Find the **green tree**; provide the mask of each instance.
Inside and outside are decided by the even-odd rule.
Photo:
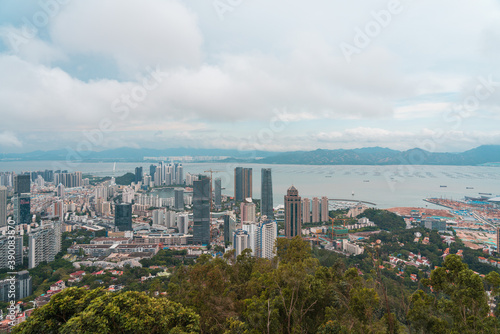
[[[199,332],[199,316],[191,310],[184,307],[163,297],[159,298],[152,298],[143,293],[137,292],[112,293],[99,289],[88,291],[84,289],[70,288],[53,297],[48,304],[36,310],[28,320],[15,327],[13,333],[73,333],[147,333],[151,334],[160,333],[175,333],[179,334]]]
[[[442,267],[434,269],[431,273],[430,279],[422,279],[423,284],[432,287],[435,293],[433,297],[427,295],[421,290],[416,292],[411,299],[411,307],[408,314],[409,319],[417,330],[426,333],[489,333],[496,322],[488,318],[489,310],[487,295],[485,291],[482,279],[465,265],[457,255],[448,255],[445,260]],[[492,282],[496,281],[495,277],[490,276]]]

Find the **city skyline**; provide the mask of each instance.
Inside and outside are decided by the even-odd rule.
[[[0,152],[7,153],[68,148],[80,152],[120,147],[153,148],[180,147],[224,148],[274,151],[349,148],[377,146],[403,150],[432,143],[435,151],[462,151],[485,144],[500,144],[500,133],[496,127],[500,96],[500,74],[498,68],[498,19],[500,4],[492,0],[473,3],[450,1],[360,1],[355,4],[322,0],[313,5],[295,0],[238,2],[221,7],[219,2],[186,3],[176,0],[146,0],[141,2],[108,0],[108,7],[95,0],[77,2],[4,0],[0,5],[0,73],[11,80],[1,81],[2,126],[0,130]],[[88,25],[91,15],[98,24]]]

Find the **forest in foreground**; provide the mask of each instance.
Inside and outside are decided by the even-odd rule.
[[[399,281],[381,274],[375,249],[368,250],[363,259],[372,264],[372,270],[364,273],[354,265],[349,269],[341,256],[323,266],[315,250],[299,237],[292,239],[278,239],[276,247],[277,256],[272,260],[252,258],[247,250],[235,258],[233,251],[220,258],[213,258],[208,255],[201,256],[194,265],[179,265],[167,282],[154,282],[146,292],[130,291],[114,293],[101,289],[68,288],[54,296],[48,304],[36,310],[29,319],[15,328],[15,333],[267,333],[498,333],[500,326],[493,304],[500,291],[500,274],[491,272],[483,278],[476,274],[456,255],[448,255],[441,266],[431,271],[430,277],[422,278],[415,289]]]

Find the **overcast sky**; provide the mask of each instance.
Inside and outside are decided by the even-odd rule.
[[[96,150],[126,146],[155,148],[176,147],[259,149],[277,151],[324,148],[329,149],[379,146],[400,149],[419,147],[433,151],[461,151],[485,144],[500,144],[500,0],[391,0],[387,1],[369,0],[222,0],[190,1],[164,0],[0,0],[0,153],[55,149]]]

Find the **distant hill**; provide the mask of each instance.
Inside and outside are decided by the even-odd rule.
[[[274,164],[291,164],[314,165],[406,165],[410,164],[417,165],[478,165],[495,162],[500,162],[500,145],[485,145],[460,153],[435,153],[416,148],[405,151],[399,151],[386,148],[377,147],[346,150],[342,149],[334,150],[326,150],[320,149],[313,151],[304,151],[288,152],[279,154],[259,160],[259,163]]]
[[[123,175],[115,178],[115,183],[118,185],[129,185],[133,182],[135,182],[135,174],[131,173],[127,173]]]
[[[142,148],[139,149],[135,148],[122,147],[124,148],[111,149],[100,151],[93,151],[81,153],[71,152],[66,150],[37,151],[26,153],[12,153],[4,154],[0,153],[0,161],[9,161],[13,160],[28,161],[32,161],[47,160],[51,161],[71,159],[72,160],[80,160],[89,162],[96,161],[134,161],[144,161],[144,157],[188,156],[197,157],[208,157],[207,161],[211,157],[215,157],[226,156],[232,158],[248,160],[252,160],[256,158],[268,157],[278,152],[230,150],[224,149],[205,149],[183,148],[156,149]]]
[[[353,149],[341,149],[331,150],[319,149],[312,151],[296,151],[283,153],[262,151],[248,151],[217,149],[200,149],[186,148],[154,149],[120,148],[101,151],[93,151],[79,157],[83,161],[91,162],[102,161],[118,161],[123,162],[128,161],[133,162],[144,161],[144,157],[192,156],[201,157],[207,157],[206,160],[216,157],[224,156],[228,158],[219,162],[249,162],[267,164],[331,165],[438,165],[478,165],[490,163],[500,163],[500,145],[485,145],[460,153],[435,153],[416,148],[405,151],[392,150],[388,148],[376,147]],[[26,153],[0,154],[0,161],[18,160],[22,161],[51,160],[66,160],[68,157],[75,161],[75,154],[70,154],[65,150],[55,150],[51,151],[37,151]]]

